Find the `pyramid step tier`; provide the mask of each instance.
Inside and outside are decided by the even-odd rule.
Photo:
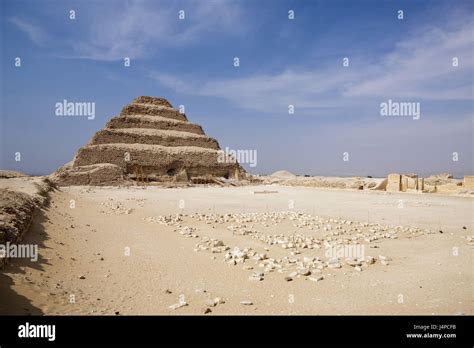
[[[103,163],[110,163],[119,166],[127,174],[134,174],[138,170],[146,175],[167,176],[172,176],[184,169],[190,178],[198,176],[210,175],[227,178],[236,176],[242,170],[237,163],[230,161],[222,161],[220,153],[216,150],[212,149],[188,146],[184,147],[169,147],[158,145],[134,144],[101,144],[99,145],[89,145],[80,149],[74,161],[74,167],[91,165]]]
[[[107,123],[106,127],[109,128],[119,129],[124,128],[140,128],[157,129],[181,131],[191,133],[204,135],[204,132],[201,126],[191,123],[183,121],[171,119],[159,116],[137,115],[129,115],[125,116],[117,116],[113,118]]]
[[[123,143],[128,144],[141,144],[158,145],[170,147],[175,147],[191,146],[219,150],[219,145],[216,140],[204,135],[200,135],[192,133],[170,130],[163,130],[140,128],[127,128],[125,129],[104,129],[97,132],[91,140],[90,145]]]
[[[121,112],[121,115],[133,115],[140,114],[152,116],[160,116],[166,118],[184,121],[188,121],[185,115],[180,113],[176,110],[172,108],[164,106],[160,106],[152,104],[138,103],[131,103],[124,107]]]

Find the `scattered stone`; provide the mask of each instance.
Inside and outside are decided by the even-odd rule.
[[[264,280],[264,274],[276,271],[283,274],[285,281],[293,281],[297,278],[310,276],[315,279],[323,279],[321,274],[324,269],[343,269],[346,274],[352,274],[345,271],[345,265],[353,267],[355,271],[360,272],[377,262],[387,265],[392,259],[382,255],[378,257],[352,258],[347,259],[342,255],[336,255],[332,258],[324,261],[312,255],[300,255],[309,253],[310,249],[337,248],[365,245],[370,248],[379,248],[379,245],[369,245],[365,243],[377,243],[384,239],[396,239],[400,234],[411,236],[433,233],[426,229],[421,229],[413,227],[392,226],[375,223],[350,221],[338,218],[324,219],[319,217],[293,211],[283,211],[281,212],[221,214],[212,213],[176,214],[176,216],[163,216],[150,218],[146,220],[162,223],[171,226],[175,226],[175,231],[187,236],[194,234],[195,228],[184,226],[184,221],[190,218],[218,228],[221,223],[233,235],[247,236],[257,242],[285,249],[290,254],[280,259],[270,258],[266,252],[270,251],[271,247],[264,247],[265,252],[261,253],[251,248],[242,248],[235,246],[226,246],[222,240],[206,237],[201,237],[199,243],[195,244],[195,251],[206,251],[212,253],[222,253],[224,262],[230,265],[242,264],[242,270],[262,270],[255,271],[249,276],[249,280],[258,281]],[[266,228],[280,223],[286,220],[301,232],[307,229],[310,233],[278,234],[269,234],[260,232],[257,223]],[[320,231],[317,238],[313,231]],[[333,271],[334,277],[339,272]]]
[[[171,309],[175,310],[185,306],[188,306],[188,304],[184,301],[177,303],[170,306],[168,307]]]
[[[248,305],[253,305],[253,302],[248,300],[244,300],[246,301],[240,301],[240,304],[243,305],[250,306]]]
[[[206,306],[209,307],[215,307],[217,305],[216,301],[211,299],[207,299],[205,302]]]
[[[347,261],[346,259],[346,264],[348,264],[348,265],[353,267],[360,266],[361,264],[361,262],[356,260],[348,259]]]
[[[384,261],[391,261],[393,260],[389,257],[381,255],[379,255],[379,260]]]
[[[225,302],[222,298],[218,297],[216,297],[215,299],[214,297],[214,302],[217,304],[225,304]]]
[[[338,263],[329,263],[328,266],[329,268],[338,269],[342,267],[342,265],[341,264],[337,262]]]
[[[307,278],[311,281],[316,282],[322,281],[324,278],[324,276],[322,275],[315,277],[311,277]]]
[[[299,271],[298,269],[298,274],[303,276],[307,276],[311,274],[311,271],[308,269],[300,269]]]
[[[254,271],[252,275],[249,278],[249,280],[256,281],[260,281],[264,280],[264,272]]]
[[[369,264],[374,264],[375,262],[375,258],[370,256],[367,256],[365,259],[365,260],[367,263],[367,264],[371,265]]]

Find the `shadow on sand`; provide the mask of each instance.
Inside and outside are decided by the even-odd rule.
[[[48,204],[44,207],[36,210],[32,223],[28,230],[23,235],[20,244],[36,244],[38,247],[38,258],[35,262],[28,258],[9,259],[3,270],[0,270],[0,315],[40,315],[44,314],[41,309],[33,305],[29,299],[17,293],[14,289],[14,279],[7,274],[22,274],[26,276],[29,268],[44,271],[44,265],[49,263],[41,255],[41,251],[47,247],[43,243],[48,239],[47,234],[44,229],[44,224],[47,220],[45,213],[49,208]],[[22,279],[23,277],[16,278],[22,282],[26,292],[34,293],[36,291],[33,284],[29,283],[27,279]]]

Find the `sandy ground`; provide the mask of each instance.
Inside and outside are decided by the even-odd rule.
[[[473,199],[468,197],[454,197],[425,194],[394,194],[385,192],[334,190],[273,185],[229,188],[208,187],[167,189],[154,187],[110,188],[71,187],[52,192],[50,205],[38,214],[23,243],[37,243],[40,247],[40,260],[13,259],[0,276],[0,314],[204,314],[207,307],[216,314],[473,314],[473,245],[468,236],[473,236]],[[231,248],[249,248],[275,259],[313,257],[324,259],[324,249],[301,249],[301,254],[291,255],[291,250],[264,243],[251,235],[235,234],[227,228],[237,222],[202,221],[189,215],[198,212],[204,214],[241,214],[283,212],[303,212],[323,219],[336,218],[371,224],[396,225],[422,228],[421,233],[399,232],[396,239],[384,238],[364,243],[366,254],[377,258],[380,254],[391,259],[388,265],[383,265],[380,260],[359,272],[344,263],[340,269],[324,268],[311,275],[325,278],[315,283],[305,276],[295,276],[291,282],[284,279],[293,269],[266,271],[262,281],[248,280],[252,272],[261,270],[260,261],[249,259],[234,266],[224,261],[224,253],[213,253],[208,250],[194,251],[203,237],[217,238]],[[286,218],[275,224],[271,221],[247,221],[246,226],[263,236],[278,234],[288,236],[299,234],[322,239],[329,232],[322,229],[328,224],[324,221],[318,229],[311,229]],[[159,216],[184,214],[178,225],[158,223]],[[193,227],[198,238],[191,238],[178,232],[185,226]],[[188,304],[177,309],[169,308],[181,300]],[[218,297],[222,300],[214,306],[208,303]],[[278,191],[254,195],[253,191]],[[253,305],[242,305],[240,301],[251,301]]]

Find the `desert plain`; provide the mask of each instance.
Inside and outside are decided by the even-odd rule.
[[[21,243],[39,245],[39,256],[36,263],[26,258],[9,260],[0,274],[0,314],[35,314],[124,315],[131,314],[190,315],[267,315],[444,314],[473,314],[473,199],[468,196],[290,186],[274,183],[231,187],[204,185],[171,188],[152,186],[70,186],[52,189],[48,194],[48,203],[36,212],[32,222]],[[329,248],[343,248],[353,245],[363,246],[363,255],[353,258],[327,256]],[[15,185],[26,191],[36,184],[32,178],[1,179],[2,187]]]
[[[386,178],[360,177],[330,177],[299,175],[283,170],[268,175],[248,173],[242,166],[249,158],[222,151],[216,139],[207,136],[201,126],[190,122],[187,117],[162,97],[139,96],[126,106],[77,151],[73,159],[48,176],[31,176],[9,171],[0,171],[0,247],[10,243],[31,247],[32,255],[0,255],[0,310],[1,314],[62,314],[103,315],[156,314],[166,315],[261,314],[276,315],[375,314],[473,314],[473,273],[472,264],[474,175],[458,179],[447,173],[423,177],[413,174],[390,173]]]

